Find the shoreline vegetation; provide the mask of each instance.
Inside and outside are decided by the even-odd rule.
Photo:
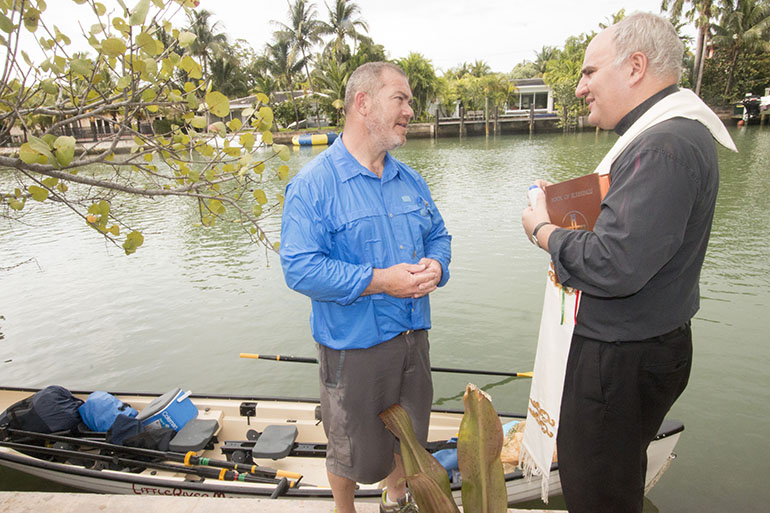
[[[98,234],[131,254],[143,243],[142,227],[131,226],[128,206],[112,201],[119,192],[137,200],[178,196],[197,206],[201,225],[233,224],[244,230],[251,240],[277,252],[281,242],[261,227],[264,220],[282,210],[283,194],[264,191],[270,179],[288,180],[291,138],[298,133],[318,132],[313,127],[344,127],[344,94],[350,74],[361,65],[373,61],[389,61],[403,68],[411,87],[415,122],[409,126],[409,137],[463,137],[596,130],[585,125],[586,102],[575,96],[585,49],[598,30],[625,17],[624,9],[597,22],[598,26],[567,38],[561,47],[544,47],[506,72],[495,71],[481,58],[443,71],[417,50],[396,58],[368,35],[369,27],[356,0],[289,0],[284,20],[273,20],[277,29],[261,50],[244,40],[232,41],[214,12],[201,8],[197,0],[135,0],[130,7],[123,1],[73,0],[72,16],[96,22],[83,35],[89,49],[76,52],[69,37],[53,25],[56,16],[43,0],[18,3],[0,2],[0,46],[8,47],[0,86],[0,146],[19,146],[0,150],[0,172],[9,177],[0,193],[0,214],[18,222],[35,204],[51,200],[74,213]],[[681,35],[686,24],[695,24],[700,31],[695,45],[687,38],[681,86],[692,89],[710,105],[725,106],[727,112],[748,93],[767,96],[770,83],[770,0],[731,0],[703,12],[700,3],[685,13],[680,2],[664,11]],[[96,177],[78,175],[79,170],[96,163],[113,170]],[[28,36],[34,36],[43,57],[29,56]],[[296,132],[283,132],[283,128],[312,128]],[[129,154],[115,160],[114,153]]]

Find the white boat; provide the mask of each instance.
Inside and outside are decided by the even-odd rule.
[[[0,465],[48,480],[91,492],[118,494],[228,497],[272,497],[281,499],[332,499],[325,468],[325,436],[320,420],[318,401],[307,399],[198,395],[189,397],[198,411],[197,420],[216,424],[215,435],[203,449],[196,452],[165,452],[164,457],[151,462],[141,462],[141,450],[99,445],[106,443],[96,435],[87,438],[94,447],[87,447],[72,443],[70,433],[60,440],[54,435],[39,435],[47,440],[43,454],[29,450],[35,439],[25,438],[0,425]],[[648,489],[655,484],[674,457],[674,448],[684,427],[680,422],[666,420],[648,450],[648,469],[646,479]],[[455,410],[433,410],[430,424],[429,443],[434,449],[457,434],[463,412]],[[527,481],[518,470],[505,475],[508,499],[510,504],[540,498],[540,479]],[[286,455],[274,460],[257,451],[261,439],[273,430],[293,431],[296,426],[296,439],[284,441]],[[0,411],[38,391],[34,389],[0,387]],[[150,394],[117,394],[113,394],[140,412],[159,396]],[[356,500],[377,501],[381,495],[381,483],[361,484],[356,491]],[[558,464],[551,468],[550,493],[557,496],[561,493]],[[501,423],[524,419],[526,415],[500,414]],[[453,482],[452,489],[456,503],[461,504],[461,484]],[[255,475],[243,471],[253,464],[258,465]],[[85,400],[89,392],[72,392],[77,397]],[[125,468],[111,471],[109,462]],[[187,456],[189,465],[181,463]]]

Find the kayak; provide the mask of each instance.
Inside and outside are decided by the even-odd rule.
[[[54,482],[91,492],[117,494],[220,497],[227,498],[270,497],[280,499],[333,499],[326,474],[325,461],[326,440],[321,420],[318,400],[311,399],[185,394],[197,410],[197,416],[182,427],[172,440],[168,451],[118,446],[106,442],[103,433],[85,431],[48,434],[30,433],[0,426],[0,465]],[[666,420],[648,449],[647,490],[655,484],[675,457],[674,449],[684,427],[680,421]],[[459,428],[463,411],[434,409],[431,414],[428,447],[430,451],[450,448]],[[540,498],[541,489],[538,477],[527,481],[518,469],[504,474],[509,504]],[[159,394],[131,393],[112,394],[142,414],[157,405]],[[37,389],[0,387],[0,412],[35,393]],[[355,500],[380,501],[383,483],[358,485]],[[551,468],[550,495],[559,495],[561,491],[557,462]],[[501,423],[505,425],[524,420],[527,415],[499,414]],[[451,484],[456,503],[461,504],[461,482]],[[73,392],[74,397],[85,400],[90,392]]]

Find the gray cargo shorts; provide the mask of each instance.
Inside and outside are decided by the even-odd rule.
[[[427,440],[428,428],[433,395],[432,380],[430,368],[428,335],[426,330],[403,332],[392,339],[367,349],[334,350],[318,344],[321,410],[324,428],[328,441],[326,467],[332,474],[362,483],[374,483],[382,480],[393,471],[395,463],[393,453],[400,452],[398,441],[385,427],[378,415],[396,402],[402,405],[409,415],[418,440],[424,444]]]

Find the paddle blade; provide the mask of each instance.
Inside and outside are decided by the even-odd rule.
[[[445,495],[451,499],[451,490],[447,472],[439,462],[419,443],[414,433],[412,424],[406,411],[398,404],[394,404],[379,415],[387,427],[400,441],[401,453],[404,464],[406,475],[424,474],[434,480]],[[415,499],[420,502],[419,496],[415,493]]]
[[[462,500],[464,510],[481,513],[504,513],[507,509],[507,497],[503,467],[500,455],[503,443],[503,435],[501,423],[491,403],[487,394],[474,385],[468,384],[463,399],[465,409],[458,437],[458,464],[462,477]]]

